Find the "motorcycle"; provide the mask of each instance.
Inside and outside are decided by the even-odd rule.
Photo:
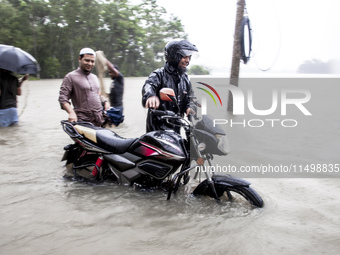
[[[228,150],[224,147],[227,143],[227,136],[223,129],[213,126],[212,118],[206,115],[199,119],[196,114],[191,118],[186,119],[171,111],[165,111],[149,109],[150,114],[154,114],[175,127],[184,128],[184,136],[172,130],[161,130],[149,132],[138,138],[124,138],[109,129],[94,126],[87,122],[77,122],[61,121],[63,129],[75,143],[65,146],[62,161],[66,161],[66,166],[71,166],[73,178],[88,182],[97,182],[111,180],[123,185],[132,186],[143,189],[159,189],[167,192],[167,200],[171,198],[172,193],[176,193],[180,186],[188,184],[190,177],[190,172],[195,169],[194,180],[204,172],[205,178],[191,193],[196,196],[203,195],[211,197],[218,201],[224,196],[231,200],[236,192],[256,207],[263,207],[263,201],[256,191],[251,188],[248,181],[229,175],[218,175],[205,170],[205,165],[213,166],[212,162],[214,155],[228,155]],[[161,100],[177,103],[173,89],[165,88],[160,91]]]

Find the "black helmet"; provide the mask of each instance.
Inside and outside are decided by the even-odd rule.
[[[197,47],[186,40],[173,40],[169,42],[168,42],[165,47],[165,58],[167,62],[171,65],[175,67],[177,67],[182,57],[189,56],[193,55],[193,54],[198,52],[198,51]]]

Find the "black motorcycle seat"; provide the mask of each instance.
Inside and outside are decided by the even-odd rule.
[[[98,146],[116,154],[121,154],[127,152],[129,148],[138,138],[125,138],[121,137],[112,131],[111,131],[107,129],[103,129],[99,130],[96,130],[97,144]]]
[[[95,143],[99,147],[116,154],[121,154],[127,152],[129,148],[138,138],[125,138],[121,137],[114,132],[110,130],[103,128],[83,126],[81,125],[75,125],[74,127],[79,133],[83,135],[88,139]]]

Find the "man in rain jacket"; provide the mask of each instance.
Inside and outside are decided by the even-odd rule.
[[[190,107],[190,99],[189,97],[192,93],[191,83],[186,72],[186,69],[190,62],[192,54],[199,52],[198,51],[197,47],[186,40],[174,40],[167,43],[165,47],[165,58],[166,62],[164,66],[151,73],[147,80],[146,80],[142,90],[142,103],[144,107],[149,108],[172,111],[178,113],[182,116],[185,114],[189,115],[192,110]],[[160,119],[160,117],[152,115],[149,110],[147,121],[147,132],[158,130],[172,129],[179,133],[179,129],[177,129]],[[163,88],[171,88],[174,90],[179,108],[174,104],[172,102],[160,101],[159,96],[160,98],[159,91]]]

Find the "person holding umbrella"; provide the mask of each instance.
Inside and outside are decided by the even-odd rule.
[[[25,51],[19,48],[10,45],[0,44],[0,127],[6,127],[18,123],[17,104],[17,95],[21,95],[21,86],[26,79],[28,78],[28,74],[36,74],[40,72],[40,67],[36,59],[32,55]],[[26,74],[19,81],[16,76],[11,73]]]
[[[21,86],[28,77],[28,73],[19,81],[16,76],[15,76],[9,71],[4,69],[0,69],[0,127],[7,127],[13,125],[18,124],[17,101],[17,95],[21,96]]]

